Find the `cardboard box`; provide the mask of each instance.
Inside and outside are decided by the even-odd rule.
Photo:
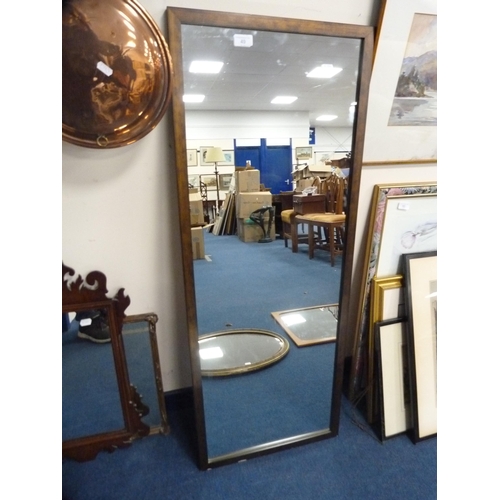
[[[204,215],[203,204],[201,196],[197,188],[193,188],[189,190],[190,219],[191,226],[203,225],[205,224]]]
[[[251,169],[247,170],[234,172],[236,173],[236,193],[245,192],[254,192],[260,190],[260,171],[256,169]]]
[[[328,165],[321,164],[319,165],[307,165],[294,170],[292,174],[295,181],[302,179],[306,179],[312,177],[316,177],[325,178],[329,176],[332,171],[332,167]]]
[[[236,196],[236,210],[237,218],[248,218],[251,213],[256,210],[264,206],[272,205],[272,192],[265,192],[255,191],[257,192],[239,193]]]
[[[192,242],[193,260],[202,259],[206,258],[205,257],[204,238],[203,227],[192,227],[191,230]]]
[[[237,219],[237,229],[238,237],[241,241],[246,242],[257,242],[264,237],[264,233],[262,229],[259,225],[248,219],[240,218],[242,219]],[[275,229],[274,221],[271,228],[270,236],[273,241],[276,237]],[[267,221],[266,223],[266,230],[267,228]]]
[[[297,181],[296,187],[296,191],[300,191],[301,192],[308,187],[312,186],[314,181],[313,177],[308,179],[302,179]]]
[[[296,213],[302,215],[313,213],[325,213],[326,209],[326,199],[325,195],[321,194],[315,195],[293,195],[293,208]]]

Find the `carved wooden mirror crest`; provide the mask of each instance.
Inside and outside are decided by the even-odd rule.
[[[75,313],[82,316],[91,317],[93,311],[99,311],[100,317],[105,318],[107,338],[90,342],[77,335],[71,335],[71,329],[63,332],[62,364],[63,368],[63,435],[62,452],[63,456],[81,461],[93,459],[102,450],[113,451],[117,448],[129,445],[135,438],[145,436],[149,433],[149,426],[141,421],[141,417],[147,414],[149,408],[141,402],[141,398],[134,386],[130,384],[122,335],[122,327],[126,309],[130,303],[130,298],[124,294],[123,287],[111,298],[107,296],[106,276],[98,271],[90,272],[85,279],[63,263],[62,268],[62,315]]]

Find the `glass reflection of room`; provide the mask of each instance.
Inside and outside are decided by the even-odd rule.
[[[186,136],[190,139],[190,130],[184,126],[189,122],[189,104],[184,108],[182,97],[184,90],[202,94],[193,86],[187,69],[190,59],[202,59],[196,52],[210,51],[209,40],[218,43],[248,30],[256,37],[268,35],[275,38],[274,48],[280,47],[279,38],[283,37],[288,45],[292,39],[308,40],[313,51],[309,51],[308,61],[312,55],[320,57],[321,45],[312,43],[322,41],[327,45],[330,56],[337,46],[346,49],[350,46],[356,53],[355,59],[351,60],[352,72],[349,86],[352,90],[349,100],[349,105],[353,102],[359,103],[355,110],[354,123],[365,120],[366,112],[367,87],[374,29],[368,27],[308,22],[302,25],[300,21],[253,16],[197,11],[186,9],[169,8],[167,12],[169,20],[169,32],[170,46],[173,51],[174,65],[180,73],[184,68],[184,89],[180,88],[173,99],[174,113],[178,120],[174,123],[179,173],[179,198],[181,202],[181,209],[188,206],[187,197],[182,188],[187,172],[183,171],[183,159],[186,147]],[[199,353],[191,352],[195,390],[195,401],[199,428],[206,426],[206,430],[199,434],[200,442],[199,454],[201,467],[205,468],[209,465],[219,465],[279,448],[288,444],[317,439],[336,434],[338,425],[338,406],[340,402],[340,392],[332,392],[333,386],[329,389],[334,398],[330,408],[330,397],[326,396],[329,408],[326,412],[324,424],[316,427],[314,431],[299,435],[288,427],[289,414],[282,412],[280,420],[283,424],[283,433],[279,442],[268,442],[263,434],[247,448],[245,439],[233,442],[232,447],[225,455],[219,455],[206,448],[205,438],[217,440],[221,429],[211,426],[229,415],[223,413],[223,406],[232,402],[220,399],[221,406],[218,416],[212,416],[207,413],[207,398],[212,388],[207,385],[208,380],[203,381],[203,395],[198,389],[197,372],[199,364]],[[191,302],[192,296],[189,291],[191,280],[196,281],[193,271],[193,264],[185,260],[184,265],[185,277],[188,289],[187,301],[191,328],[190,332],[208,333],[200,320],[201,309],[198,309],[198,326],[189,311],[195,311],[196,305]],[[351,129],[353,160],[350,185],[357,189],[359,178],[354,174],[360,167],[363,133],[363,128]],[[262,407],[258,396],[254,403],[245,407],[245,418],[240,422],[233,420],[230,425],[247,425],[256,419],[252,413]],[[339,289],[333,291],[329,277],[324,274],[318,287],[330,283],[330,294],[326,300],[332,303],[339,300]],[[349,255],[347,273],[333,279],[339,282],[343,279],[345,284],[350,281],[352,270],[352,259]],[[296,401],[301,404],[300,400],[307,396],[310,386],[300,387],[296,383],[295,397],[300,398]],[[335,344],[331,343],[324,346],[314,346],[302,352],[319,352],[323,347],[334,349]],[[212,286],[211,292],[212,300],[218,302],[222,300],[218,288]],[[311,301],[307,306],[325,302],[321,299],[315,301],[311,296],[307,297],[301,293],[299,298]],[[328,367],[332,384],[332,362],[336,355],[330,350]],[[263,381],[270,371],[264,370],[251,375]],[[331,102],[336,92],[331,88],[331,93],[323,97],[323,102]],[[279,298],[286,300],[287,287],[283,286]],[[296,62],[300,60],[300,51],[297,45],[294,49]],[[352,249],[354,245],[354,236],[347,238],[347,245]],[[248,300],[247,307],[259,309],[252,300]],[[289,279],[297,281],[297,267]],[[259,67],[247,62],[243,63],[248,68]],[[283,361],[272,366],[273,369],[284,365]],[[251,85],[251,79],[246,78],[241,82]],[[333,36],[339,28],[338,34],[348,37],[342,38]],[[290,34],[298,28],[302,34]],[[256,84],[262,82],[262,75],[259,75],[260,81],[253,80]],[[344,69],[341,74],[347,73],[345,64],[341,64]],[[239,291],[244,294],[246,286],[242,286]],[[286,309],[278,304],[274,309]],[[282,304],[292,308],[294,303]],[[179,63],[182,59],[185,66],[181,68]],[[238,29],[230,29],[236,22]],[[341,370],[342,366],[336,366],[337,373]],[[294,348],[289,357],[298,351]],[[237,380],[249,380],[249,377],[240,378]],[[198,48],[193,50],[192,44],[196,44]],[[263,311],[263,317],[271,315]],[[199,412],[205,407],[205,415]],[[279,406],[277,399],[274,412]],[[197,302],[201,304],[200,298],[197,294]],[[339,272],[329,269],[328,273]],[[301,73],[295,72],[295,79]],[[204,105],[209,99],[208,95],[204,101]],[[305,36],[309,32],[315,36]],[[309,126],[305,135],[309,136]],[[205,405],[201,399],[205,395]],[[190,345],[194,346],[192,336]],[[348,116],[350,109],[345,109]],[[237,405],[234,410],[238,411]]]

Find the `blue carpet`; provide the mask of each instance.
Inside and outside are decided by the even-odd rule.
[[[339,436],[329,439],[203,472],[197,468],[191,407],[168,404],[167,409],[171,430],[170,435],[152,435],[136,441],[129,448],[99,454],[95,460],[83,463],[62,460],[62,491],[64,500],[164,500],[260,500],[264,499],[365,500],[430,500],[436,498],[437,479],[436,474],[437,438],[414,445],[405,434],[380,443],[355,408],[343,397]],[[287,337],[270,315],[274,311],[338,302],[341,259],[331,269],[328,252],[320,252],[309,261],[306,246],[301,246],[296,255],[279,240],[269,244],[246,244],[231,236],[215,237],[209,233],[206,237],[206,251],[212,261],[195,260],[196,286],[201,334],[229,328],[258,328],[270,330]],[[304,432],[326,428],[328,423],[335,343],[298,348],[290,339],[290,351],[284,359],[263,370],[242,376],[203,379],[210,456],[214,456],[237,448]],[[229,297],[234,305],[229,310],[225,305]],[[255,286],[259,286],[259,293],[249,292]],[[295,285],[290,287],[290,275]]]
[[[129,448],[118,450],[111,454],[103,451],[94,461],[79,463],[67,460],[63,462],[62,489],[64,500],[229,500],[309,500],[431,500],[437,497],[436,461],[437,457],[437,438],[414,445],[406,436],[395,437],[382,444],[375,439],[370,431],[361,429],[352,419],[355,414],[348,401],[343,400],[344,410],[341,414],[339,437],[329,439],[207,471],[199,471],[193,458],[193,451],[188,427],[189,413],[168,408],[172,430],[171,434],[150,436],[134,442]]]
[[[330,266],[329,252],[317,251],[314,260],[309,260],[307,245],[299,245],[299,253],[293,253],[280,239],[270,243],[244,243],[235,236],[216,236],[205,233],[205,253],[210,259],[194,261],[196,294],[199,328],[201,334],[233,328],[253,328],[270,330],[289,340],[290,350],[285,358],[261,371],[230,377],[203,377],[203,386],[209,457],[219,456],[236,450],[287,437],[328,428],[329,424],[335,350],[335,342],[298,348],[271,316],[272,312],[338,302],[342,258],[337,258],[334,268]]]

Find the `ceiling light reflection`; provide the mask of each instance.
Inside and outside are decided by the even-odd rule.
[[[294,314],[290,314],[283,316],[283,320],[287,326],[292,326],[296,324],[305,323],[306,319],[301,314],[297,313],[292,313]]]
[[[312,78],[331,78],[342,71],[342,68],[335,67],[331,64],[323,64],[316,67],[311,71],[306,73],[307,77]]]
[[[189,68],[189,72],[194,73],[201,73],[216,74],[220,72],[223,66],[224,62],[212,61],[192,61]]]
[[[212,347],[210,348],[202,348],[199,350],[200,358],[204,360],[211,359],[215,359],[222,358],[224,355],[222,349],[219,347]]]
[[[273,104],[290,104],[297,100],[297,97],[293,96],[277,96],[270,102]]]
[[[339,117],[336,115],[321,115],[316,118],[317,121],[332,121]]]
[[[183,96],[183,102],[188,103],[200,103],[204,101],[205,97],[205,95],[197,94],[186,94],[184,95]]]

